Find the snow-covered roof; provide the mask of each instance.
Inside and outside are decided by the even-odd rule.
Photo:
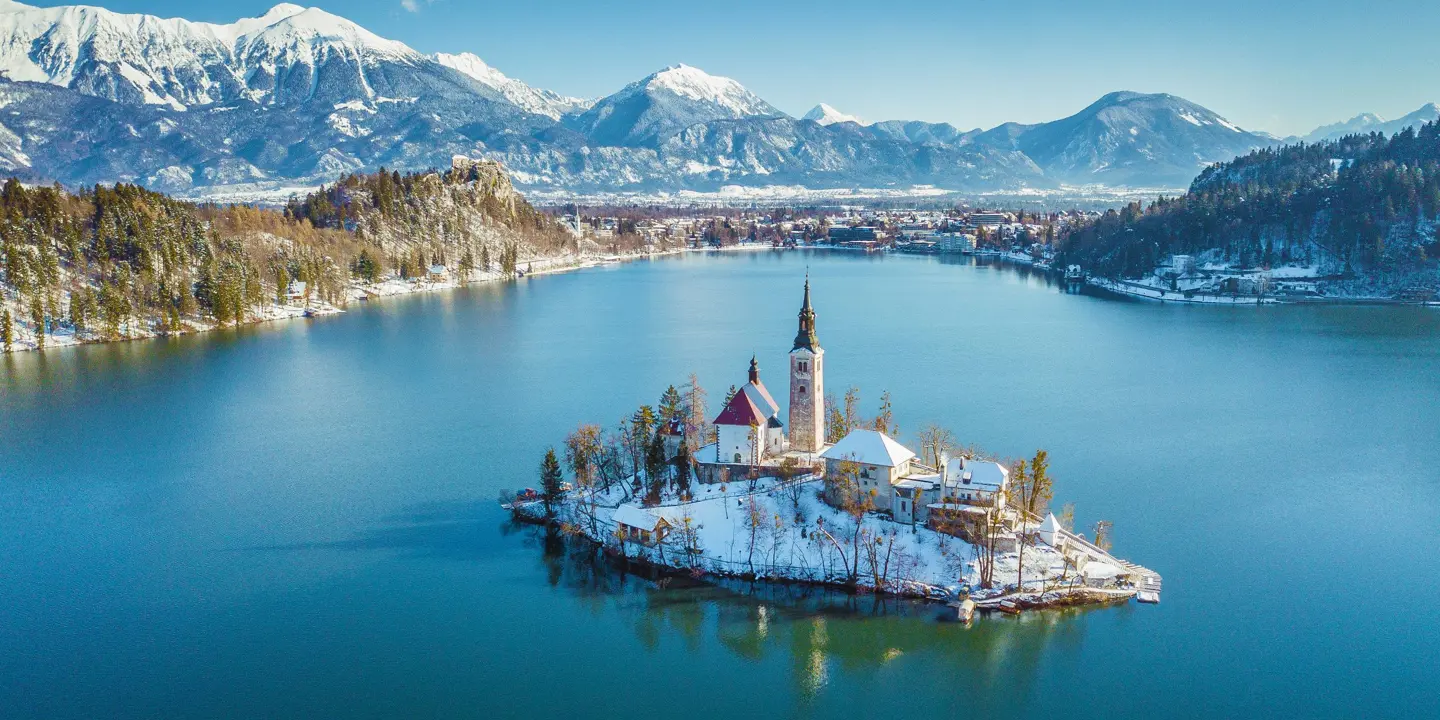
[[[741,389],[762,412],[769,410],[767,417],[772,417],[778,414],[780,408],[763,384],[759,380],[745,384]]]
[[[641,530],[653,532],[658,526],[662,518],[641,507],[631,504],[626,504],[618,507],[613,516],[616,523],[636,528]]]
[[[1049,513],[1042,524],[1040,526],[1038,530],[1042,534],[1059,532],[1060,528],[1060,525],[1053,513]]]
[[[855,429],[820,455],[826,460],[847,460],[870,465],[890,467],[896,467],[915,457],[915,453],[883,433],[867,429]]]
[[[986,492],[995,492],[1004,489],[1008,482],[1008,470],[997,462],[989,461],[980,461],[963,458],[954,458],[947,462],[945,488],[971,489]]]

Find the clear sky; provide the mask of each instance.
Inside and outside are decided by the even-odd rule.
[[[317,0],[308,2],[424,52],[472,52],[511,77],[568,95],[599,97],[670,64],[681,62],[736,79],[779,108],[797,116],[822,101],[867,120],[916,119],[987,128],[1006,121],[1039,122],[1070,115],[1108,91],[1170,92],[1203,105],[1245,127],[1288,136],[1368,111],[1393,119],[1440,98],[1440,62],[1433,30],[1440,26],[1440,0],[1194,0],[1186,3],[1163,0],[835,0],[809,3],[780,0],[627,0],[602,3],[584,0]],[[276,2],[252,0],[98,0],[108,9],[219,22],[262,13]],[[60,5],[53,0],[31,0],[31,4]]]

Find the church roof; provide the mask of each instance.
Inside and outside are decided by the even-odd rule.
[[[762,412],[769,411],[765,413],[768,418],[779,413],[779,406],[768,392],[763,383],[758,380],[746,384],[741,389]]]
[[[749,393],[742,391],[738,391],[712,423],[716,425],[741,426],[766,426],[769,415],[765,414],[752,400]]]
[[[915,453],[883,433],[874,430],[855,429],[820,455],[826,460],[848,460],[869,465],[889,467],[896,467],[915,457]]]

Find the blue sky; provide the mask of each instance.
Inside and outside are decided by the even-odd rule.
[[[867,120],[916,119],[987,128],[1005,121],[1038,122],[1070,115],[1110,90],[1170,92],[1209,107],[1244,127],[1289,135],[1368,111],[1394,118],[1440,97],[1440,60],[1436,60],[1433,29],[1440,25],[1440,2],[1420,0],[1269,2],[1261,0],[1206,0],[1182,3],[1124,0],[925,0],[794,2],[776,0],[587,2],[583,1],[321,0],[311,3],[422,51],[473,52],[508,75],[567,95],[598,96],[677,61],[736,79],[780,109],[799,115],[821,100]],[[242,0],[99,0],[108,9],[220,22],[265,12],[274,2]]]

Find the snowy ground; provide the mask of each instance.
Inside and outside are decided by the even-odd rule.
[[[665,519],[672,527],[664,544],[653,547],[627,541],[624,553],[675,568],[693,568],[724,575],[753,574],[766,579],[843,584],[854,566],[853,520],[820,500],[821,480],[803,481],[793,488],[768,477],[757,481],[753,492],[747,482],[733,483],[722,491],[720,485],[697,485],[690,503],[670,498],[648,511]],[[937,599],[949,599],[977,585],[976,548],[960,539],[919,526],[892,522],[885,515],[873,513],[865,516],[862,528],[883,541],[870,553],[861,542],[858,585],[874,591],[878,581],[886,591]],[[583,497],[573,493],[557,511],[558,518],[579,532],[614,549],[619,549],[612,517],[617,507],[630,501],[619,487],[596,497],[595,525],[591,526]],[[1026,548],[1024,573],[1027,587],[1038,590],[1042,584],[1055,585],[1065,570],[1059,553],[1044,545]],[[994,574],[998,592],[1017,583],[1018,557],[1012,553],[999,555]],[[688,523],[696,529],[700,555],[693,556],[685,551],[682,530]],[[753,498],[762,521],[752,547],[748,504]],[[522,509],[533,515],[544,511],[536,503]],[[976,592],[978,598],[994,593]]]

